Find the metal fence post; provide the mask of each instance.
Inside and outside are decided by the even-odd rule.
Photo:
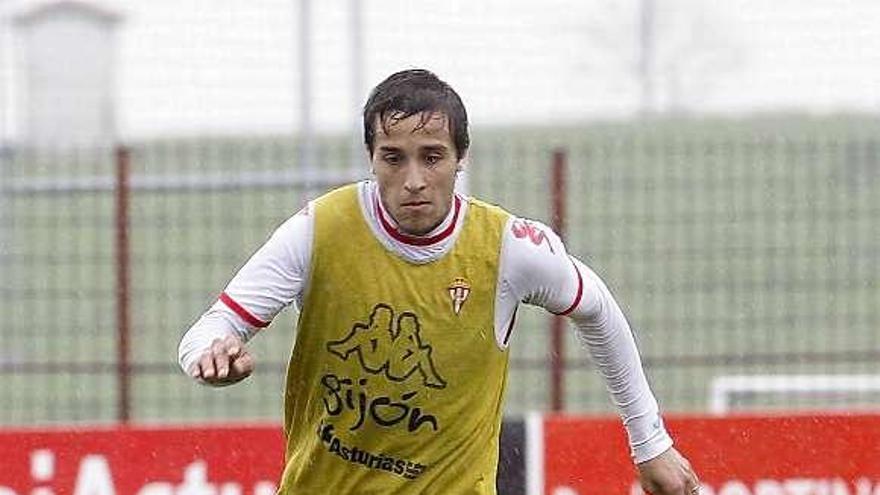
[[[119,422],[127,423],[130,418],[131,375],[130,356],[130,255],[129,237],[130,167],[130,152],[125,146],[118,146],[115,151],[116,180],[115,187],[115,238],[116,278],[116,320],[118,346],[117,351],[118,407],[117,417]]]
[[[564,393],[565,354],[564,337],[565,319],[561,316],[553,316],[551,322],[551,411],[558,412],[564,410]],[[565,184],[567,155],[565,151],[557,149],[553,153],[551,168],[551,206],[552,210],[551,227],[564,241],[566,191]]]

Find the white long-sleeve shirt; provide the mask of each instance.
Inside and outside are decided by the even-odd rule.
[[[575,324],[579,340],[584,344],[603,378],[626,428],[634,461],[638,463],[656,457],[673,444],[662,423],[657,402],[648,385],[630,327],[614,298],[600,278],[582,262],[568,255],[562,242],[551,230],[539,222],[513,217],[505,225],[495,302],[494,329],[497,346],[508,347],[519,303],[540,306],[553,313],[567,315]],[[246,342],[292,302],[300,307],[307,288],[314,224],[309,205],[285,221],[230,281],[216,303],[197,320],[184,336],[179,345],[179,362],[184,371],[190,370],[215,339],[234,334]],[[359,182],[359,200],[362,212],[376,238],[391,252],[412,263],[420,264],[435,260],[447,253],[455,242],[467,215],[467,201],[457,196],[447,217],[431,232],[421,237],[412,237],[398,231],[395,222],[382,206],[375,182]]]

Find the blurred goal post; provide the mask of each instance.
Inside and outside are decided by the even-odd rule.
[[[873,394],[880,394],[880,375],[855,374],[843,375],[829,375],[825,374],[813,375],[797,374],[799,375],[727,375],[714,378],[711,383],[709,397],[709,409],[712,414],[723,415],[731,412],[735,407],[737,397],[763,395],[778,395],[803,396],[832,395],[839,398],[841,394],[858,394],[861,398]],[[880,403],[876,406],[880,409]]]

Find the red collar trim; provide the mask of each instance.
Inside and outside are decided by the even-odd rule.
[[[459,214],[461,206],[461,199],[456,195],[454,197],[453,218],[449,225],[441,232],[433,236],[427,237],[411,236],[401,232],[385,217],[384,210],[379,202],[378,195],[375,196],[375,205],[381,225],[387,234],[396,240],[405,244],[416,246],[425,246],[434,244],[448,238],[454,231],[457,224]]]

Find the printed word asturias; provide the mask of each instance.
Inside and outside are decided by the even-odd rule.
[[[386,471],[410,480],[415,479],[424,472],[427,466],[404,459],[399,459],[383,454],[377,454],[352,446],[347,445],[334,435],[334,429],[332,425],[322,423],[318,430],[319,437],[329,451],[344,460],[352,463],[359,464],[371,469]]]

